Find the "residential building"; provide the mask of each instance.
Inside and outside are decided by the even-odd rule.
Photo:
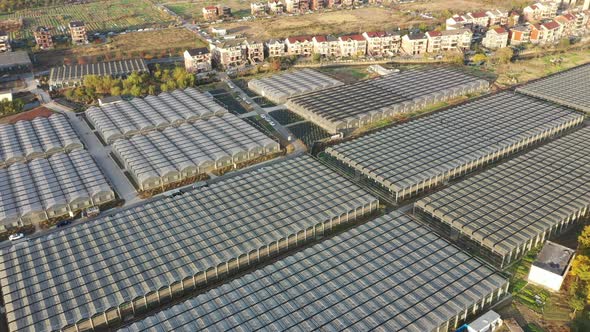
[[[88,43],[86,27],[85,28],[85,23],[81,21],[73,21],[69,23],[69,26],[72,42],[75,45],[81,45],[86,44]]]
[[[428,40],[425,34],[421,33],[417,33],[413,34],[408,34],[403,36],[401,43],[401,52],[407,55],[418,55],[427,52],[427,46]]]
[[[399,51],[399,46],[401,42],[401,37],[399,33],[390,33],[383,31],[377,32],[367,32],[363,33],[363,36],[367,42],[367,55],[374,56],[391,56],[395,54]]]
[[[548,1],[543,3],[536,3],[532,5],[528,6],[523,9],[523,15],[526,21],[532,22],[555,17],[557,15],[557,11],[559,7],[559,2]]]
[[[284,11],[284,7],[280,0],[269,0],[267,4],[267,10],[269,14],[279,14],[283,12]]]
[[[486,11],[486,15],[488,16],[489,20],[489,26],[500,25],[505,25],[508,23],[508,19],[509,17],[508,12],[504,12],[497,9],[492,10]]]
[[[467,324],[465,324],[466,328],[465,332],[493,332],[498,331],[503,324],[503,322],[500,315],[494,311],[490,310],[475,320]]]
[[[261,2],[257,2],[259,3],[251,3],[250,5],[251,11],[251,15],[255,16],[259,15],[263,15],[266,14],[267,8],[266,9],[266,4]]]
[[[520,22],[521,17],[520,13],[516,11],[512,11],[509,15],[507,23],[508,26],[514,26],[519,24]]]
[[[466,24],[471,23],[468,18],[462,15],[455,15],[450,18],[446,19],[446,30],[463,28]]]
[[[258,64],[263,62],[265,58],[264,53],[264,44],[263,42],[251,41],[245,41],[244,43],[246,50],[246,58],[249,62],[251,64]]]
[[[201,47],[188,50],[185,50],[184,55],[185,69],[189,72],[193,73],[197,73],[208,72],[212,70],[211,55],[210,50],[206,47]]]
[[[223,37],[227,35],[227,30],[223,28],[212,26],[210,29],[211,34],[218,37]]]
[[[427,47],[427,52],[431,53],[451,51],[463,51],[470,48],[473,34],[470,29],[462,28],[464,29],[459,29],[440,31],[430,31],[425,34],[428,40]]]
[[[229,40],[222,43],[216,44],[212,44],[211,54],[213,66],[224,69],[239,67],[245,65],[248,60],[244,57],[246,54],[243,49],[243,45],[241,40]]]
[[[577,17],[574,15],[570,13],[564,13],[566,14],[559,15],[554,18],[555,21],[561,25],[561,29],[563,34],[568,36],[573,34],[575,32],[576,28],[576,21]]]
[[[482,45],[489,49],[497,49],[505,47],[508,45],[509,35],[508,31],[506,29],[499,27],[501,28],[494,28],[487,31],[485,36],[482,40]]]
[[[50,28],[45,27],[41,26],[38,26],[33,32],[35,40],[36,43],[39,48],[45,50],[49,49],[53,49],[54,45],[53,43],[52,36]]]
[[[326,36],[315,36],[312,38],[313,46],[313,53],[315,54],[319,54],[325,57],[327,57],[329,53],[329,44],[327,39]]]
[[[540,44],[547,44],[556,43],[561,37],[561,25],[555,21],[551,21],[546,23],[538,24],[533,24],[529,27],[531,27],[530,39],[531,43]]]
[[[285,39],[286,53],[288,55],[292,55],[311,56],[313,52],[313,41],[311,36],[297,36],[293,37],[289,37]]]
[[[486,13],[487,12],[476,12],[474,13],[468,13],[467,16],[471,19],[469,19],[473,25],[473,30],[478,31],[483,31],[489,26],[490,18]]]
[[[324,8],[324,0],[310,0],[310,9],[316,11],[314,10],[319,10]]]
[[[214,21],[218,19],[218,7],[216,6],[207,6],[203,8],[202,7],[202,11],[204,20],[209,21]]]
[[[510,28],[509,33],[509,37],[510,45],[519,45],[525,43],[529,43],[530,39],[531,29],[529,24],[522,24],[524,25],[520,25]]]
[[[289,13],[303,13],[308,11],[309,9],[309,1],[307,0],[285,0],[285,11]]]
[[[9,35],[4,31],[0,30],[0,53],[4,52],[8,52],[11,51],[11,47],[9,39]]]
[[[339,36],[340,50],[340,54],[345,57],[364,56],[367,54],[367,41],[362,35],[358,34],[351,35]]]
[[[337,58],[342,56],[341,53],[340,42],[339,38],[336,37],[332,35],[329,35],[325,37],[328,45],[328,52],[327,56],[333,58]]]
[[[266,53],[269,58],[276,57],[280,57],[285,55],[285,45],[283,41],[279,40],[272,39],[266,42],[265,43],[265,47]]]
[[[532,283],[543,287],[553,291],[559,291],[571,265],[575,256],[575,250],[566,247],[550,241],[547,241],[531,266],[528,277],[528,281]]]
[[[588,24],[590,23],[589,16],[590,18],[590,13],[586,11],[581,11],[583,12],[578,12],[574,14],[576,16],[575,29],[576,32],[583,33],[588,29]]]
[[[218,5],[217,6],[217,15],[222,18],[228,18],[233,16],[231,8],[220,4]]]

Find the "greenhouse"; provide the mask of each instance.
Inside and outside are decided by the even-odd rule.
[[[278,104],[282,104],[286,102],[288,98],[306,93],[325,89],[331,87],[345,84],[329,76],[307,68],[301,70],[283,73],[259,79],[253,79],[248,82],[248,88],[254,92]]]
[[[326,149],[326,153],[345,166],[371,179],[391,192],[396,200],[402,200],[439,185],[451,179],[467,173],[484,165],[531,146],[537,142],[554,136],[570,128],[582,124],[584,118],[583,114],[558,105],[516,93],[504,92],[466,103],[441,112],[390,128],[341,144]]]
[[[190,124],[186,123],[176,127],[169,127],[161,131],[153,131],[145,135],[135,136],[128,140],[118,140],[113,145],[113,151],[115,155],[130,173],[137,183],[139,191],[148,191],[163,187],[170,187],[177,183],[182,183],[189,178],[191,183],[199,179],[199,176],[215,170],[222,169],[258,160],[262,157],[272,155],[281,151],[279,144],[245,122],[229,112],[221,116],[217,116]]]
[[[590,112],[590,64],[586,64],[550,76],[525,85],[516,89],[517,92],[550,101],[582,111]]]
[[[135,98],[130,101],[125,101],[108,104],[101,107],[90,107],[85,113],[87,118],[107,144],[112,144],[116,139],[128,138],[140,134],[144,134],[156,130],[160,130],[172,126],[178,126],[183,123],[192,123],[201,119],[207,119],[213,116],[219,116],[228,112],[216,103],[212,97],[192,88],[177,90],[169,93],[165,92],[157,96],[148,96],[144,98]]]
[[[335,87],[290,98],[286,104],[290,110],[317,124],[333,134],[340,132],[348,133],[356,129],[400,113],[409,112],[421,109],[427,106],[467,94],[486,91],[490,85],[487,81],[464,73],[460,71],[444,67],[426,69],[408,70],[368,80],[364,80],[353,84]]]
[[[0,224],[5,226],[28,223],[40,223],[44,221],[68,218],[87,208],[101,205],[115,200],[115,194],[90,155],[84,150],[75,150],[68,154],[57,153],[45,159],[36,159],[26,164],[22,163],[16,163],[6,168],[0,169]]]
[[[55,87],[59,88],[78,85],[81,84],[85,76],[90,75],[120,77],[125,77],[133,72],[142,73],[149,73],[149,69],[144,59],[137,58],[133,59],[85,64],[67,65],[51,68],[48,83],[50,87]]]
[[[120,330],[125,332],[146,331],[341,331],[381,331],[440,332],[455,331],[467,318],[485,311],[507,295],[509,282],[484,263],[471,257],[405,215],[393,212],[343,233],[253,272],[147,317]]]
[[[336,226],[372,215],[378,208],[378,200],[309,156],[303,155],[267,164],[261,168],[226,179],[213,180],[206,186],[174,197],[155,199],[143,204],[120,209],[109,215],[30,240],[26,246],[4,248],[0,256],[0,277],[9,331],[45,331],[54,330],[73,331],[112,328],[129,318],[163,306],[212,282],[216,281],[322,236]]]
[[[7,167],[17,162],[26,162],[34,159],[45,158],[60,152],[68,152],[78,149],[82,149],[83,145],[64,115],[55,114],[48,117],[38,117],[30,121],[19,121],[14,124],[0,124],[0,168]]]
[[[448,234],[457,238],[472,252],[478,251],[502,269],[551,237],[561,232],[580,219],[589,215],[590,203],[590,127],[586,127],[459,183],[416,202],[415,209]]]

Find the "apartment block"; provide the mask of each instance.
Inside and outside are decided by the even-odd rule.
[[[11,47],[9,39],[9,34],[4,31],[0,30],[0,53],[4,52],[8,52],[11,51]]]
[[[477,30],[482,31],[486,29],[489,26],[490,22],[490,17],[485,13],[487,12],[476,12],[474,13],[469,13],[466,15],[470,18],[469,19],[473,25],[473,30]]]
[[[249,63],[255,65],[253,64],[258,64],[263,62],[265,58],[264,53],[264,43],[256,41],[245,41],[244,44],[246,53],[246,57]]]
[[[242,41],[238,40],[229,40],[222,43],[216,44],[218,45],[212,44],[211,54],[212,52],[212,61],[215,66],[219,68],[225,69],[239,67],[245,65],[247,61],[246,57],[245,59],[246,52],[244,52]]]
[[[401,40],[401,35],[398,33],[390,33],[382,31],[377,32],[367,32],[363,33],[363,36],[367,42],[367,55],[374,56],[391,56],[398,53],[400,48]]]
[[[51,31],[48,27],[38,26],[33,32],[35,40],[36,43],[39,48],[45,50],[54,48]]]
[[[427,52],[427,48],[428,40],[425,34],[421,33],[417,33],[413,34],[407,34],[402,37],[401,46],[401,52],[406,55],[418,55]]]
[[[482,45],[489,49],[497,49],[505,47],[508,45],[509,35],[508,31],[503,28],[494,28],[487,31],[485,36],[482,40]]]
[[[267,55],[269,58],[276,57],[280,57],[285,55],[286,54],[285,49],[285,45],[283,41],[279,40],[272,39],[264,43],[265,50]]]
[[[197,48],[186,50],[184,53],[184,58],[185,68],[188,72],[195,73],[199,73],[208,72],[212,70],[211,54],[208,48],[203,47],[201,48]]]
[[[251,11],[251,15],[255,16],[259,15],[263,15],[266,14],[267,9],[267,5],[265,3],[259,2],[257,3],[251,3],[250,5]]]
[[[348,57],[361,56],[365,56],[367,53],[367,41],[362,35],[358,34],[351,35],[339,36],[340,52],[341,56]]]
[[[207,6],[203,8],[202,7],[202,12],[204,20],[209,21],[214,21],[218,19],[218,7],[216,6]]]
[[[267,12],[270,14],[279,14],[284,12],[284,7],[280,0],[269,0],[267,4]]]
[[[557,15],[557,11],[559,7],[559,2],[548,1],[541,3],[536,3],[532,5],[528,6],[523,9],[523,15],[526,21],[532,22],[555,17]]]
[[[530,39],[531,43],[545,45],[543,44],[548,44],[555,43],[561,39],[561,25],[555,21],[551,21],[546,23],[538,24],[533,24],[529,27],[531,27]]]
[[[307,0],[285,0],[285,11],[289,13],[303,13],[308,11],[309,9],[309,1]]]
[[[313,53],[322,55],[323,57],[336,58],[341,56],[341,52],[340,43],[339,39],[333,36],[329,35],[327,36],[315,36],[312,38],[313,44]]]
[[[515,26],[509,29],[509,39],[510,45],[519,45],[525,43],[530,43],[531,28],[529,24],[525,24],[521,25]]]
[[[489,26],[500,25],[507,25],[509,16],[508,12],[504,12],[497,9],[493,9],[495,10],[490,10],[485,12],[489,19],[489,23],[488,21]]]
[[[314,10],[319,10],[324,8],[324,0],[310,0],[310,9],[316,11]]]
[[[425,34],[428,40],[427,47],[427,52],[431,53],[451,51],[462,51],[470,48],[473,33],[470,29],[462,28],[464,29],[459,29],[440,31],[430,31]]]
[[[313,53],[313,38],[310,36],[297,36],[293,37],[289,37],[285,39],[286,53],[288,55],[292,55],[311,56]]]
[[[77,45],[81,45],[86,44],[88,43],[86,27],[85,28],[85,23],[81,21],[73,21],[69,23],[70,34],[72,40],[72,44]]]

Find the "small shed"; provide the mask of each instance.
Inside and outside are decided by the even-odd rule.
[[[544,246],[533,263],[528,277],[528,281],[553,291],[559,291],[575,255],[575,250],[566,247],[553,242],[548,241]]]
[[[467,332],[493,332],[497,330],[502,326],[503,322],[500,315],[494,311],[490,310],[472,322],[467,325]]]

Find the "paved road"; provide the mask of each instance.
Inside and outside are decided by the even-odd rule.
[[[283,104],[279,104],[281,105],[271,106],[273,107],[266,107],[262,109],[266,112],[270,112],[278,110],[285,110],[289,109]]]
[[[286,127],[282,126],[279,122],[274,119],[261,107],[238,86],[234,83],[231,82],[231,80],[227,74],[223,72],[217,73],[221,81],[222,81],[233,86],[233,91],[237,92],[240,98],[248,103],[254,110],[258,115],[266,114],[267,118],[263,119],[270,124],[271,120],[274,124],[272,126],[279,135],[286,141],[294,145],[295,151],[300,152],[306,150],[306,146],[297,139]]]
[[[87,149],[94,158],[100,168],[107,177],[121,198],[125,200],[125,205],[133,204],[141,200],[138,196],[136,190],[113,160],[110,157],[110,148],[103,145],[84,121],[68,108],[53,102],[45,105],[45,106],[66,115],[75,130]]]

